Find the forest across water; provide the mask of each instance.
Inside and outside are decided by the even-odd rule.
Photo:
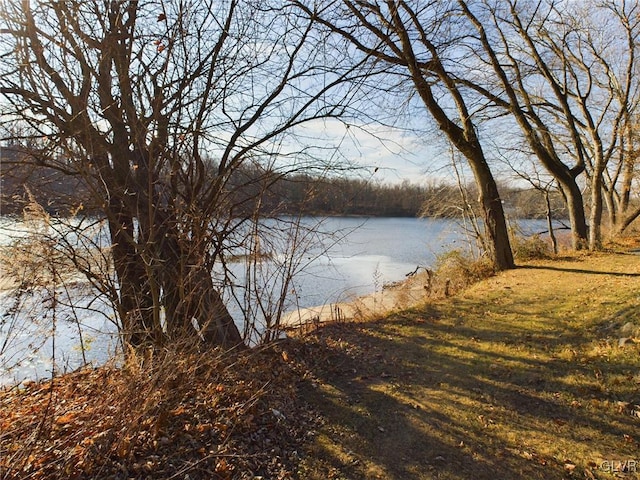
[[[394,184],[382,182],[370,175],[366,179],[356,170],[352,176],[326,176],[265,171],[256,167],[243,167],[234,173],[227,187],[230,203],[243,206],[238,215],[254,210],[256,198],[260,197],[260,211],[267,216],[294,214],[325,216],[357,215],[362,216],[456,218],[476,212],[480,216],[481,208],[477,201],[477,189],[473,184],[461,185],[442,180],[432,180],[423,185],[406,181]],[[85,213],[94,209],[89,200],[90,196],[80,178],[62,173],[52,168],[36,165],[17,147],[0,147],[0,174],[2,181],[0,192],[0,214],[19,214],[32,197],[50,213],[64,215],[78,208],[78,203],[82,200]],[[505,209],[512,218],[544,218],[548,212],[544,192],[533,188],[515,187],[504,183],[500,190]],[[566,218],[566,208],[560,192],[551,190],[550,197],[552,217]],[[213,163],[210,170],[216,171]]]

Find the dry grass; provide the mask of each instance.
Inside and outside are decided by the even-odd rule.
[[[547,259],[551,257],[553,253],[550,242],[545,237],[544,239],[539,235],[532,235],[534,236],[527,237],[515,236],[512,240],[511,244],[514,256],[517,261],[525,261]]]
[[[455,298],[439,301],[381,321],[326,327],[299,341],[310,377],[305,392],[326,420],[300,469],[300,477],[308,479],[479,479],[618,478],[640,478],[639,428],[640,402],[640,344],[629,342],[619,347],[620,327],[627,322],[640,322],[640,256],[616,253],[535,262],[484,281]]]
[[[640,444],[640,343],[635,339],[619,341],[627,323],[640,325],[640,256],[615,252],[605,254],[568,256],[552,261],[537,261],[480,282],[454,297],[439,295],[429,303],[379,320],[332,324],[265,349],[223,356],[214,351],[202,352],[172,350],[116,368],[106,367],[59,377],[52,382],[0,391],[0,479],[90,478],[337,479],[455,479],[640,478]],[[473,267],[455,257],[440,278],[451,282]]]
[[[163,356],[141,360],[144,365],[131,361],[123,368],[104,367],[94,370],[84,370],[41,384],[33,383],[23,387],[0,391],[0,479],[109,478],[195,478],[219,479],[290,478],[298,460],[296,449],[302,440],[306,418],[293,403],[295,382],[280,350],[263,350],[221,356],[216,350],[204,353],[166,352]]]

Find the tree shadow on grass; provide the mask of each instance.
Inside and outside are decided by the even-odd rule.
[[[416,311],[381,322],[334,325],[320,329],[302,341],[305,351],[303,357],[311,377],[301,385],[301,396],[321,412],[326,422],[314,444],[309,462],[314,465],[302,478],[469,479],[562,478],[570,474],[610,479],[597,469],[596,450],[612,458],[635,459],[637,446],[633,437],[638,422],[613,407],[591,409],[590,405],[614,405],[617,393],[594,378],[594,369],[602,375],[622,375],[635,365],[630,357],[629,364],[600,362],[597,366],[550,356],[548,352],[565,342],[576,348],[593,340],[579,334],[557,337],[550,332],[538,332],[538,342],[527,337],[532,334],[495,323],[491,329],[481,322],[465,324],[440,319],[445,315],[433,309],[427,313]],[[463,306],[457,305],[460,315],[473,316]]]
[[[516,267],[519,269],[523,269],[546,270],[562,272],[586,274],[597,275],[616,276],[621,277],[640,277],[640,273],[622,272],[605,271],[560,267],[548,265],[541,266],[539,265],[527,265]]]

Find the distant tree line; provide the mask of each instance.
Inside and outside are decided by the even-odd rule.
[[[302,214],[306,215],[412,217],[457,218],[466,210],[480,212],[480,206],[477,202],[477,190],[473,184],[464,186],[466,200],[472,204],[465,206],[460,187],[446,182],[430,182],[425,185],[414,184],[406,180],[399,184],[392,184],[351,177],[321,177],[308,174],[279,174],[275,171],[265,172],[254,167],[238,169],[229,182],[230,195],[239,215],[254,211],[256,199],[260,198],[259,210],[263,216]],[[51,214],[67,215],[82,205],[83,211],[98,214],[99,206],[91,204],[91,196],[81,177],[68,175],[54,168],[39,164],[36,156],[27,154],[25,149],[14,145],[2,148],[0,165],[1,181],[0,212],[5,215],[19,215],[30,200],[35,200]],[[546,214],[545,200],[539,191],[531,188],[519,188],[501,185],[506,210],[510,216],[520,218],[544,218]],[[553,218],[566,217],[566,207],[559,190],[551,193]]]
[[[302,213],[312,215],[363,215],[397,217],[414,217],[419,215],[425,198],[429,195],[429,190],[423,186],[412,184],[407,181],[393,185],[356,178],[317,178],[307,175],[297,175],[286,177],[276,184],[268,196],[270,201],[266,208],[266,213]]]
[[[86,188],[86,184],[81,177],[68,175],[55,168],[47,165],[39,164],[37,157],[28,154],[28,149],[14,144],[0,148],[0,214],[5,215],[13,215],[20,214],[28,203],[33,200],[39,204],[50,214],[68,215],[70,211],[78,208],[80,202],[89,197]]]

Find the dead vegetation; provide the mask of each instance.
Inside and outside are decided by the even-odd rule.
[[[452,297],[439,296],[426,304],[382,319],[329,324],[259,349],[222,356],[215,350],[204,352],[172,350],[131,360],[121,368],[109,366],[54,378],[52,382],[24,385],[0,391],[0,479],[100,478],[327,479],[456,479],[639,478],[640,345],[635,326],[640,327],[640,255],[615,252],[532,262],[513,271],[500,273]]]
[[[201,354],[169,352],[162,358],[145,359],[145,365],[129,363],[122,368],[104,367],[94,370],[83,370],[40,384],[33,383],[0,392],[0,475],[1,479],[104,478],[203,478],[218,479],[291,478],[306,431],[303,427],[308,421],[307,414],[294,404],[296,380],[280,352],[273,349],[262,349],[255,352],[221,356],[216,350]]]

